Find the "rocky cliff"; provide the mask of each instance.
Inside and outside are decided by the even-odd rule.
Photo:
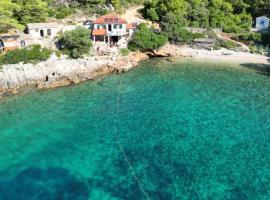
[[[123,72],[129,70],[138,65],[138,62],[148,57],[144,54],[138,53],[133,53],[126,57],[116,57],[116,58],[100,56],[101,57],[93,57],[82,59],[78,59],[74,60],[65,58],[58,58],[53,56],[47,61],[36,64],[26,64],[4,65],[0,70],[0,98],[6,96],[25,92],[29,90],[29,88],[38,89],[46,89],[70,85],[73,84],[77,84],[87,80],[91,80],[102,75],[114,72]]]

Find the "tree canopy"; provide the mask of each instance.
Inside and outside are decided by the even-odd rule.
[[[7,32],[9,29],[18,28],[20,29],[24,27],[23,26],[19,24],[18,19],[17,21],[14,17],[13,19],[13,13],[20,10],[20,6],[15,3],[14,3],[10,0],[1,0],[0,3],[0,33]]]
[[[167,41],[167,37],[164,35],[155,33],[150,29],[145,25],[147,24],[142,24],[140,25],[139,26],[137,31],[136,31],[134,36],[132,40],[129,42],[128,47],[133,51],[139,50],[142,51],[152,51],[157,49],[164,45]]]
[[[46,2],[42,0],[13,0],[13,2],[17,4],[22,9],[15,10],[14,13],[15,18],[22,24],[25,25],[28,23],[35,22],[44,22],[46,19],[48,15],[48,11],[47,2]]]
[[[167,36],[170,42],[177,43],[190,43],[195,39],[202,37],[203,37],[203,35],[198,33],[194,33],[190,32],[183,27],[184,20],[180,17],[177,16],[172,13],[167,13],[163,18],[163,19],[160,25],[163,34]]]
[[[242,32],[249,31],[251,27],[252,23],[252,16],[256,16],[256,12],[262,14],[267,14],[267,10],[270,6],[270,0],[268,0],[268,3],[264,2],[263,4],[266,9],[262,9],[258,7],[260,3],[256,4],[252,3],[247,0],[181,0],[150,0],[145,2],[145,6],[143,10],[143,13],[145,17],[153,21],[162,22],[167,13],[171,13],[175,16],[182,19],[183,25],[187,26],[207,28],[211,27],[214,28],[222,28],[226,32]],[[253,0],[256,2],[262,2],[257,0]]]
[[[80,58],[89,53],[92,46],[92,43],[89,37],[90,37],[90,33],[89,30],[82,27],[79,27],[73,30],[69,31],[68,31],[63,34],[58,41],[60,50],[61,50],[72,58]]]

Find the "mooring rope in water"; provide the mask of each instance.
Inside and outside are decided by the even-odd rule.
[[[133,167],[131,163],[127,157],[125,152],[120,142],[118,133],[117,132],[117,128],[115,124],[114,126],[114,131],[117,143],[120,150],[124,158],[128,164],[130,170],[135,180],[138,184],[140,189],[144,194],[147,200],[150,200],[150,198],[148,194],[143,187],[139,179],[136,175],[133,169]],[[120,125],[120,121],[119,106],[119,98],[120,90],[120,86],[118,86],[118,91],[116,101],[117,116],[118,126]]]

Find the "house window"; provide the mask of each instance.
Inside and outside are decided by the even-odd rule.
[[[265,25],[265,21],[262,20],[261,23],[261,25]]]
[[[121,23],[119,26],[119,29],[122,29],[123,27],[123,25]]]
[[[97,29],[100,29],[100,25],[97,25]]]
[[[47,29],[47,35],[50,36],[51,36],[51,29]]]
[[[117,29],[117,24],[114,24],[113,27],[115,29]]]

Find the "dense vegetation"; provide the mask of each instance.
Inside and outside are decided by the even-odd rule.
[[[231,2],[235,1],[221,0],[153,0],[145,2],[145,7],[143,11],[144,16],[149,19],[155,21],[163,21],[167,14],[170,13],[176,17],[181,19],[181,23],[185,26],[199,27],[206,28],[212,27],[213,28],[220,28],[227,32],[240,32],[247,31],[251,28],[252,20],[251,14],[247,13],[245,9],[236,9],[236,4]]]
[[[127,48],[124,48],[120,49],[120,55],[123,56],[128,56],[130,52],[131,51]]]
[[[145,17],[154,21],[162,22],[169,13],[180,19],[182,25],[186,25],[196,27],[205,27],[203,28],[214,27],[221,28],[227,32],[241,32],[249,30],[252,22],[252,17],[268,14],[270,13],[270,0],[78,0],[72,1],[67,5],[62,5],[60,0],[0,0],[0,32],[6,32],[12,28],[23,28],[28,22],[43,22],[49,17],[54,17],[60,19],[72,14],[77,9],[81,10],[90,15],[96,13],[103,14],[107,12],[103,5],[108,4],[112,4],[117,12],[121,12],[126,5],[131,3],[140,4],[144,3],[145,7],[143,13]]]
[[[265,46],[269,44],[270,44],[270,33],[264,32],[262,33],[248,33],[238,34],[233,36],[233,39],[238,40],[247,44],[248,45],[252,45],[256,44],[265,45]]]
[[[184,26],[183,22],[183,18],[176,16],[172,13],[171,12],[166,14],[160,24],[161,29],[163,33],[163,34],[167,36],[170,42],[175,43],[190,43],[195,39],[200,38],[205,36],[202,34],[196,33],[192,33],[187,30],[182,26]]]
[[[215,43],[214,49],[218,50],[222,48],[230,49],[232,50],[236,50],[237,48],[237,44],[235,42],[223,40],[221,39],[217,39]]]
[[[146,51],[150,51],[155,50],[159,48],[165,44],[168,40],[166,36],[165,35],[156,33],[152,30],[147,27],[146,24],[143,24],[139,25],[138,29],[135,33],[134,36],[130,42],[129,41],[128,47],[130,50],[135,51],[139,50],[144,52]]]
[[[270,54],[270,33],[268,32],[264,32],[260,33],[245,33],[237,34],[232,36],[233,39],[244,43],[250,47],[251,52],[257,53]]]
[[[58,41],[59,49],[63,51],[64,53],[68,55],[72,58],[80,58],[89,53],[92,46],[92,43],[89,37],[90,35],[90,31],[82,27],[80,27],[73,30],[65,32],[59,39]]]
[[[0,65],[3,64],[14,64],[22,62],[25,63],[36,63],[47,60],[50,56],[51,56],[52,52],[51,50],[45,48],[41,48],[41,46],[39,45],[33,45],[23,49],[18,49],[13,51],[9,51],[5,54],[0,56]]]

